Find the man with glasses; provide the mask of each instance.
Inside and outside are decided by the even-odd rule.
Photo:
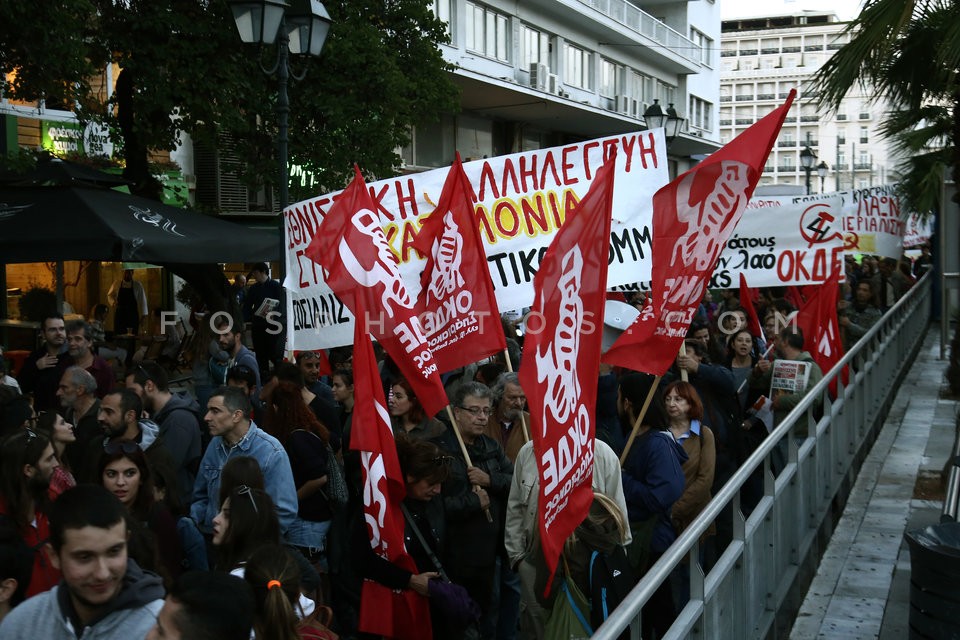
[[[168,377],[164,368],[154,362],[144,362],[128,375],[126,381],[127,388],[139,395],[146,410],[159,427],[159,435],[172,460],[173,468],[176,472],[179,492],[185,505],[192,493],[198,463],[202,453],[201,445],[200,408],[195,399],[186,392],[175,393],[170,390]]]
[[[64,371],[73,364],[73,358],[67,353],[66,334],[63,316],[59,313],[53,313],[44,318],[41,323],[41,331],[44,344],[26,359],[18,375],[21,388],[24,394],[32,394],[34,401],[34,406],[37,411],[59,408],[60,404],[57,398],[57,389]]]
[[[262,430],[250,419],[251,409],[249,397],[239,389],[232,387],[220,387],[210,396],[205,417],[212,439],[202,459],[195,483],[190,515],[204,534],[210,536],[213,530],[213,519],[220,510],[219,498],[221,470],[228,460],[240,456],[252,457],[258,462],[264,478],[264,488],[274,501],[282,531],[285,536],[297,516],[298,506],[297,493],[287,452],[278,440]]]
[[[493,609],[497,559],[503,547],[504,533],[502,524],[514,467],[498,442],[486,434],[488,422],[493,412],[493,396],[487,385],[470,380],[460,385],[454,397],[453,412],[462,439],[472,464],[468,467],[453,430],[448,430],[435,441],[453,458],[448,479],[443,484],[442,491],[447,521],[447,535],[452,544],[447,545],[445,567],[452,581],[465,587],[483,611],[480,630],[482,637],[493,637],[496,632],[497,613]]]

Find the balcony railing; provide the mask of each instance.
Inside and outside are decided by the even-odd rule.
[[[740,51],[740,55],[743,56],[750,56],[759,54],[757,49],[741,49]]]
[[[751,94],[748,94],[744,95],[737,95],[736,97],[736,101],[741,102],[746,101],[750,101],[754,100],[754,96]]]
[[[761,54],[776,54],[780,53],[780,51],[779,47],[774,47],[770,48],[761,48],[760,51]]]
[[[733,123],[731,119],[720,119],[719,122],[719,126],[729,126]]]
[[[759,100],[769,100],[776,99],[776,95],[772,93],[758,93],[756,97],[758,101]]]
[[[818,122],[820,118],[818,115],[800,115],[800,122]]]
[[[719,100],[721,101],[719,102],[728,102],[732,101],[732,96],[720,96]]]
[[[847,115],[845,114],[838,114],[837,113],[836,118],[838,121],[846,121],[847,119]]]
[[[702,47],[656,18],[624,0],[579,0],[581,4],[594,8],[615,21],[663,46],[674,55],[693,63],[699,65],[702,59]],[[726,52],[722,52],[720,56],[724,56]]]
[[[724,50],[722,51],[721,52],[721,57],[735,57],[739,54],[738,53],[737,51],[728,50]]]
[[[797,145],[797,141],[793,140],[784,140],[776,142],[779,148],[795,148]]]
[[[782,48],[782,52],[785,53],[789,53],[800,52],[802,47],[798,46],[793,46],[785,47],[787,46],[783,47]]]
[[[734,122],[738,125],[750,125],[754,123],[755,121],[754,119],[746,118],[737,118]]]
[[[871,163],[855,163],[854,165],[854,169],[857,170],[870,170],[872,167]]]

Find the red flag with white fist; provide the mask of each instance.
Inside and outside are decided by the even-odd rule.
[[[652,290],[648,302],[637,319],[604,355],[604,362],[655,375],[663,375],[674,361],[703,295],[722,249],[739,220],[761,175],[769,153],[795,96],[793,89],[786,102],[750,127],[715,153],[658,191],[653,197]]]

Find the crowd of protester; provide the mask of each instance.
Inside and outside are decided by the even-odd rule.
[[[373,637],[360,632],[361,600],[364,579],[430,598],[433,638],[542,639],[556,597],[543,597],[546,573],[538,542],[538,482],[524,389],[501,355],[444,375],[452,411],[428,416],[412,387],[381,352],[380,368],[405,489],[406,545],[416,569],[394,565],[371,551],[363,510],[362,459],[350,446],[351,433],[367,426],[353,422],[355,399],[350,347],[296,354],[294,362],[278,362],[272,342],[261,361],[243,345],[242,330],[202,330],[193,350],[193,387],[174,391],[166,368],[149,360],[133,365],[123,378],[107,376],[89,338],[90,325],[53,315],[42,321],[42,344],[15,377],[0,373],[0,638],[318,638],[326,627],[345,639]],[[771,361],[781,358],[811,362],[814,382],[821,373],[789,318],[799,303],[787,289],[763,289],[752,300],[763,330],[752,334],[737,289],[706,295],[671,370],[656,385],[654,376],[603,366],[599,375],[593,481],[595,507],[565,548],[563,563],[574,582],[585,581],[584,556],[622,546],[634,576],[641,576],[688,526],[768,433],[752,407],[770,388]],[[891,261],[866,258],[859,264],[849,259],[838,313],[846,344],[853,344],[913,284],[914,274]],[[688,571],[683,567],[650,598],[643,615],[644,638],[661,638],[689,597]],[[455,618],[434,592],[441,575],[465,589],[475,609],[472,619]],[[731,518],[720,517],[704,535],[700,561],[709,568],[733,537]],[[523,358],[521,325],[504,320],[515,365]],[[800,400],[800,393],[773,399],[774,425]],[[760,499],[762,483],[756,478],[744,488],[742,507],[749,511]],[[618,460],[637,421],[636,436],[622,465]],[[332,371],[322,376],[320,362],[328,358]],[[624,301],[642,306],[642,294]]]

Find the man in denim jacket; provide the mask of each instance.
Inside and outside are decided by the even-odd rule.
[[[239,388],[221,387],[210,397],[204,419],[208,426],[212,439],[201,461],[194,487],[193,498],[190,513],[202,532],[208,535],[212,533],[212,521],[220,509],[219,498],[221,469],[230,457],[247,456],[257,459],[263,474],[266,491],[274,501],[284,538],[296,518],[298,505],[295,485],[287,453],[277,439],[262,430],[250,419],[251,409],[250,399]],[[296,545],[296,540],[287,540]]]

